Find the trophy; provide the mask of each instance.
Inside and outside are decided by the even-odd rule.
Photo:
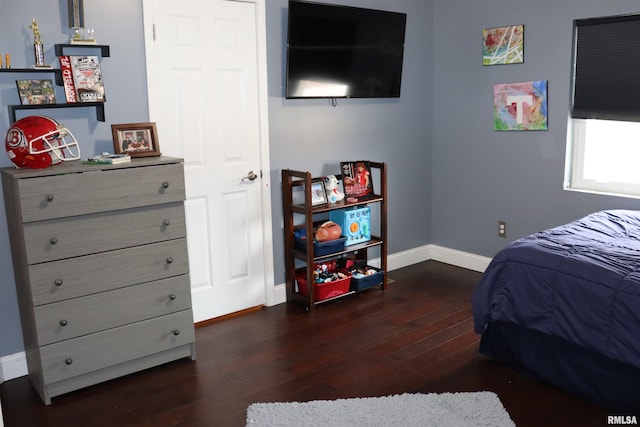
[[[50,65],[45,64],[44,59],[44,49],[40,34],[38,25],[35,19],[36,18],[32,18],[32,23],[29,28],[33,29],[34,37],[34,42],[35,68],[51,68]]]
[[[84,29],[84,11],[83,0],[68,0],[69,22],[69,27],[73,29],[74,33],[68,42],[71,44],[82,44],[89,45],[98,43],[93,36],[94,30],[92,29],[87,30],[87,37],[82,36],[79,30]]]

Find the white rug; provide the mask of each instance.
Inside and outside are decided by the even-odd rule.
[[[496,394],[491,392],[468,392],[470,393],[414,394],[404,394],[385,397],[342,399],[330,401],[323,401],[275,403],[253,403],[247,410],[247,427],[390,427],[427,427],[431,426],[462,427],[516,427]]]

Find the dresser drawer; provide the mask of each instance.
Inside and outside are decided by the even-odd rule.
[[[77,173],[20,179],[18,183],[22,222],[27,222],[136,207],[181,201],[185,196],[183,164],[173,164],[117,169],[93,170]]]
[[[24,225],[24,237],[27,253],[27,263],[32,264],[102,252],[150,243],[185,237],[186,233],[184,207],[182,203],[168,204],[96,214],[29,223]]]
[[[195,342],[195,334],[191,309],[180,312],[135,323],[105,331],[44,346],[40,348],[44,384],[49,384],[122,363],[141,357]]]
[[[186,238],[173,240],[91,255],[31,265],[28,268],[31,285],[31,294],[33,305],[37,306],[67,299],[83,296],[188,273],[189,267]]]
[[[34,311],[38,338],[40,346],[89,334],[187,309],[191,307],[189,275],[179,276],[88,296],[36,307]]]

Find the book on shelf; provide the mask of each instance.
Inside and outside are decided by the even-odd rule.
[[[51,79],[45,79],[43,80],[16,80],[17,89],[19,94],[21,105],[29,105],[52,104],[56,103],[54,86]]]
[[[122,154],[102,153],[102,154],[89,158],[83,161],[84,164],[117,164],[129,162],[131,161],[131,156],[127,154]]]
[[[104,85],[98,56],[92,56],[88,55],[80,56],[72,56],[64,55],[59,57],[66,99],[68,103],[85,102],[106,102]]]

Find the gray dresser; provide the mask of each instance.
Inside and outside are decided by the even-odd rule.
[[[133,159],[130,163],[115,165],[85,165],[80,162],[65,163],[42,170],[9,168],[1,169],[3,188],[29,377],[46,405],[50,404],[52,397],[97,383],[184,357],[195,359],[195,336],[191,304],[184,207],[185,188],[182,159],[167,157]]]

